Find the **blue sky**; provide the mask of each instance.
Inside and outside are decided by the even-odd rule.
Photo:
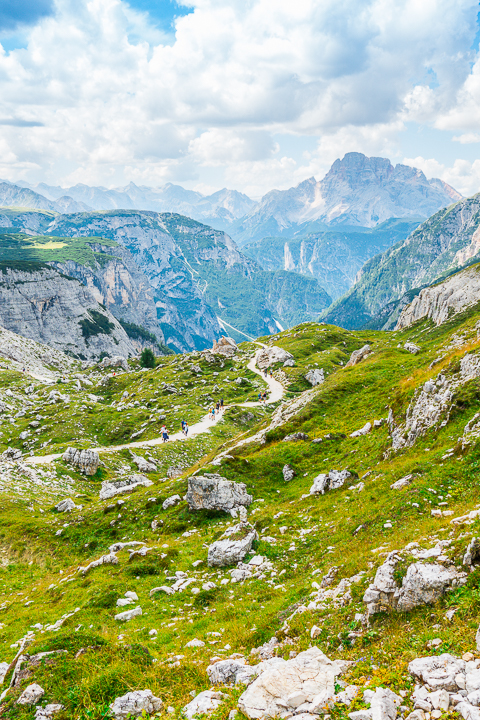
[[[0,7],[0,178],[67,185],[77,182],[115,186],[129,183],[160,185],[170,181],[208,192],[227,185],[257,197],[274,187],[287,188],[311,176],[322,177],[335,159],[353,150],[420,167],[429,177],[439,176],[467,195],[480,190],[480,82],[478,2],[471,0],[431,0],[425,4],[400,0],[226,0],[160,0],[3,0]]]

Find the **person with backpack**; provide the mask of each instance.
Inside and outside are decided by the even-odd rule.
[[[167,442],[169,439],[169,437],[167,429],[165,425],[164,425],[161,430],[162,437],[163,443]]]

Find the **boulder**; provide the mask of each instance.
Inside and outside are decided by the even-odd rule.
[[[370,344],[369,346],[368,344],[357,350],[353,351],[348,362],[346,363],[345,368],[353,366],[357,364],[368,356],[371,352]]]
[[[309,440],[309,436],[306,434],[302,432],[297,432],[286,436],[283,438],[283,442],[286,442],[305,441]]]
[[[127,371],[129,370],[128,364],[125,358],[121,356],[115,356],[113,357],[104,357],[101,363],[100,362],[100,367],[104,368],[109,367],[120,367]]]
[[[157,468],[156,464],[148,461],[142,457],[137,455],[130,450],[133,461],[137,466],[140,473],[151,472],[156,472]]]
[[[66,512],[70,512],[75,509],[77,508],[77,507],[73,500],[69,498],[68,498],[61,501],[55,506],[55,510],[60,513]]]
[[[98,453],[92,450],[80,450],[70,447],[68,447],[62,457],[63,461],[76,467],[84,474],[90,476],[95,474],[100,464],[100,459]]]
[[[480,539],[478,538],[474,537],[468,545],[462,561],[464,566],[465,565],[473,570],[475,565],[480,564]]]
[[[37,684],[34,683],[27,686],[18,699],[16,704],[25,705],[33,705],[38,703],[38,702],[43,696],[45,692],[43,688]]]
[[[288,358],[283,364],[284,367],[294,367],[296,364],[294,359],[292,358]]]
[[[458,587],[466,583],[466,574],[459,572],[453,568],[447,568],[437,563],[429,564],[418,562],[409,566],[401,588],[395,593],[396,609],[400,611],[407,611],[417,606],[436,602],[447,590]]]
[[[282,471],[285,482],[289,482],[290,481],[294,478],[296,473],[295,472],[293,468],[288,464],[284,465],[284,466]]]
[[[188,480],[188,486],[186,498],[190,510],[220,510],[225,512],[229,512],[241,506],[247,507],[252,503],[253,499],[252,495],[246,493],[246,484],[229,481],[217,474],[207,474],[203,476],[191,476]]]
[[[209,680],[212,685],[234,685],[237,681],[237,675],[244,672],[246,667],[244,662],[232,659],[227,659],[225,660],[221,660],[207,667],[207,673]]]
[[[340,471],[331,470],[328,474],[320,474],[316,476],[310,489],[310,494],[313,495],[325,494],[326,491],[336,489],[344,485],[345,480],[352,476],[352,473],[346,470]]]
[[[365,703],[370,703],[370,708],[367,710],[362,710],[350,713],[349,716],[350,720],[394,720],[397,716],[397,709],[402,703],[402,698],[395,694],[388,688],[379,687],[374,691],[368,690],[364,692],[363,698]]]
[[[278,663],[264,671],[245,691],[240,697],[238,702],[239,708],[248,718],[255,719],[286,717],[295,714],[307,713],[317,715],[334,702],[336,676],[340,674],[340,665],[329,660],[317,647],[313,647],[291,660]]]
[[[116,615],[115,616],[115,620],[122,622],[127,622],[138,616],[142,616],[142,607],[138,606],[130,610],[124,611]]]
[[[363,602],[367,603],[367,611],[368,615],[372,615],[378,612],[387,610],[393,608],[393,598],[398,589],[398,586],[394,577],[394,571],[400,559],[397,553],[390,552],[383,564],[377,570],[373,583],[370,584],[363,597]]]
[[[222,537],[224,538],[217,541],[208,547],[208,565],[222,567],[235,564],[242,560],[251,549],[254,541],[258,539],[258,535],[254,528],[247,522],[241,522],[226,531]]]
[[[209,714],[218,708],[223,699],[223,693],[208,690],[200,693],[189,703],[183,708],[183,712],[189,720],[198,715]]]
[[[103,481],[100,492],[100,500],[105,500],[118,495],[123,495],[132,492],[140,487],[148,487],[154,484],[153,482],[141,474],[134,474],[125,478],[113,481]]]
[[[402,489],[407,486],[410,485],[413,477],[414,476],[410,474],[403,477],[398,480],[391,485],[390,488],[396,490]]]
[[[363,436],[369,433],[372,429],[372,423],[368,422],[361,428],[351,433],[350,436],[352,438]]]
[[[177,494],[172,496],[171,496],[164,501],[162,505],[163,510],[166,510],[171,507],[175,507],[177,505],[181,502],[181,497]]]
[[[190,648],[190,647],[194,648],[199,647],[203,647],[205,646],[205,642],[196,638],[195,638],[190,641],[186,643],[185,648]]]
[[[323,368],[316,368],[308,371],[306,375],[305,374],[305,379],[314,387],[324,383],[325,379],[325,376]]]
[[[416,355],[417,354],[421,351],[421,348],[417,345],[413,343],[409,342],[407,342],[403,345],[404,349],[412,354]]]
[[[238,350],[238,348],[234,340],[231,337],[223,336],[217,341],[214,341],[212,349],[212,354],[219,354],[228,357],[233,357]]]
[[[283,363],[288,360],[293,358],[292,354],[282,348],[275,346],[270,347],[265,347],[258,352],[256,360],[257,367],[260,369],[265,369],[279,362]]]
[[[6,662],[0,662],[0,685],[2,684],[5,678],[7,673],[10,666],[10,664]]]
[[[129,717],[135,717],[142,716],[144,711],[149,715],[159,712],[162,708],[163,704],[161,699],[157,697],[148,689],[129,692],[123,696],[116,698],[114,702],[110,705],[110,709],[114,716],[115,720],[123,720]]]
[[[118,564],[118,559],[114,551],[102,556],[85,567],[79,567],[77,571],[82,573],[84,575],[91,570],[102,565],[109,564]]]

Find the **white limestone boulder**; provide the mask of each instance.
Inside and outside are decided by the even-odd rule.
[[[123,696],[116,698],[114,702],[110,705],[110,709],[114,716],[115,720],[125,720],[125,718],[142,716],[144,712],[150,715],[158,712],[162,709],[163,703],[161,699],[153,695],[150,689],[140,690],[130,692]]]

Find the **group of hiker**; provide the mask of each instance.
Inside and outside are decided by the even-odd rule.
[[[214,420],[216,416],[222,412],[224,408],[224,401],[222,397],[221,399],[216,401],[215,405],[210,408],[209,412],[209,416],[210,420]]]
[[[189,425],[187,421],[182,419],[181,424],[181,430],[182,434],[186,437],[188,436],[189,429]],[[165,425],[163,425],[161,429],[161,432],[162,440],[165,444],[169,439],[169,434],[167,429]]]

